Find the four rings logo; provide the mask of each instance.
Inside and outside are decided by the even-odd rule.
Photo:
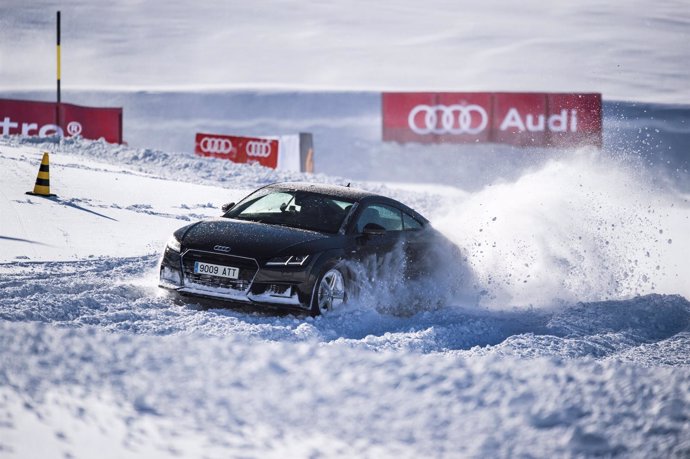
[[[196,154],[203,156],[211,156],[223,159],[227,159],[239,163],[259,164],[267,167],[276,168],[280,154],[279,147],[279,141],[276,139],[257,137],[246,137],[208,133],[197,133],[195,137],[195,144],[194,150]]]
[[[232,142],[228,139],[223,138],[207,137],[203,137],[199,144],[199,147],[202,152],[210,154],[228,154],[233,150],[233,146]]]
[[[246,152],[248,157],[253,157],[266,158],[270,156],[272,152],[270,143],[266,142],[258,141],[249,141],[246,146]]]
[[[417,134],[421,135],[432,134],[466,134],[475,135],[480,133],[485,130],[488,124],[489,120],[488,114],[484,108],[476,104],[464,105],[455,104],[450,106],[442,105],[419,105],[413,108],[409,114],[408,119],[408,124],[411,130]]]

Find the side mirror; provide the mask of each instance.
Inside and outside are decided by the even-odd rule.
[[[382,226],[378,224],[374,223],[369,223],[364,226],[363,230],[363,234],[369,236],[378,236],[382,235],[386,233],[386,229]]]
[[[232,209],[235,205],[235,204],[236,203],[233,202],[229,203],[223,204],[221,208],[224,213]]]

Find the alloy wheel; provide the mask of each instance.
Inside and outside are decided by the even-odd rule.
[[[343,275],[338,269],[333,268],[326,272],[321,279],[317,292],[317,303],[321,314],[331,311],[344,303],[345,299],[345,287]]]

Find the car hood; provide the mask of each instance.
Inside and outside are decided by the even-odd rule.
[[[307,250],[308,243],[327,239],[328,235],[316,232],[255,222],[221,218],[198,222],[188,227],[181,238],[181,242],[184,248],[214,252],[216,246],[229,247],[228,254],[254,258],[268,258],[287,254],[290,248],[299,245],[299,250]]]

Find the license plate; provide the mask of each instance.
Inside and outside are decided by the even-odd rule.
[[[225,266],[206,263],[196,261],[194,265],[194,274],[204,274],[221,277],[233,279],[238,279],[239,275],[239,269],[234,267]]]

